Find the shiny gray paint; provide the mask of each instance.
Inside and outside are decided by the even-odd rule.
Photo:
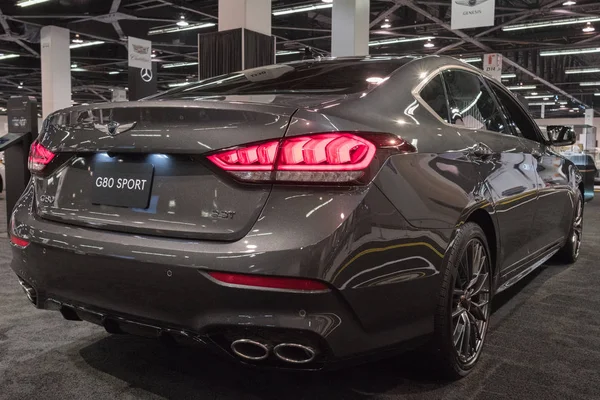
[[[150,322],[161,328],[178,329],[203,338],[241,328],[280,328],[291,334],[304,333],[311,344],[321,341],[322,357],[329,360],[349,357],[429,335],[433,330],[433,315],[438,300],[445,253],[462,224],[468,220],[491,221],[489,243],[494,249],[495,288],[504,289],[564,243],[580,178],[572,163],[560,158],[544,145],[539,145],[540,161],[530,153],[534,146],[522,139],[483,131],[471,131],[442,123],[412,93],[422,79],[440,68],[453,67],[479,71],[447,57],[425,57],[403,66],[384,84],[369,93],[345,96],[257,96],[178,102],[144,102],[72,108],[51,116],[58,126],[46,126],[40,141],[51,148],[68,154],[50,174],[34,177],[12,215],[13,232],[33,242],[25,251],[14,247],[13,270],[39,292],[39,308],[49,307],[45,299],[95,310],[107,316]],[[283,185],[241,185],[211,167],[197,154],[259,140],[329,131],[390,132],[416,145],[418,153],[390,156],[370,184],[351,188],[309,187]],[[147,214],[85,203],[87,168],[97,152],[108,152],[107,157],[133,159],[163,154],[172,165],[161,170],[153,194],[176,202],[176,214],[168,214],[168,200],[156,210],[162,218],[178,218],[192,225],[177,230],[170,223],[152,222]],[[288,293],[230,288],[215,283],[205,275],[206,270],[311,278],[328,282],[333,290],[319,294]],[[103,113],[123,123],[139,119],[134,129],[108,139],[89,126]],[[202,215],[202,210],[234,208],[239,219],[225,220]],[[112,213],[113,223],[83,218],[97,212]],[[493,153],[482,157],[472,151],[482,141]],[[54,204],[40,204],[42,194],[57,196]],[[144,131],[161,131],[140,141]],[[248,118],[248,124],[229,121]]]

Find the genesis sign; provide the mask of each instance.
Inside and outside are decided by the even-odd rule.
[[[495,0],[453,0],[452,4],[451,23],[451,30],[490,26],[494,26]]]

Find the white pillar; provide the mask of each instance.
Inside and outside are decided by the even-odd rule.
[[[271,0],[219,0],[218,7],[218,30],[220,31],[243,28],[267,35],[271,36],[271,29],[272,9]]]
[[[333,2],[332,19],[332,56],[336,57],[347,56],[360,56],[369,54],[369,14],[370,0],[336,0]]]
[[[70,34],[68,29],[54,26],[44,26],[41,30],[41,64],[42,86],[42,114],[44,119],[49,114],[57,110],[71,106],[71,99],[70,42]]]

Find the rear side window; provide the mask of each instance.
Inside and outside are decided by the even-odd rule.
[[[441,75],[437,75],[434,79],[429,82],[420,92],[420,96],[435,113],[446,122],[449,122],[449,115],[448,104]]]
[[[450,107],[451,123],[463,126],[470,129],[479,129],[508,134],[513,133],[505,125],[501,112],[497,106],[494,98],[478,75],[464,71],[452,70],[443,72],[444,80],[447,86]]]

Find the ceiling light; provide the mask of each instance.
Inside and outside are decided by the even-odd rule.
[[[384,22],[381,26],[382,29],[386,29],[391,28],[392,25],[391,24],[388,18],[387,17],[384,21]]]
[[[576,4],[576,1],[570,0],[565,1],[562,5],[565,6],[571,6]]]
[[[71,63],[71,68],[77,68],[77,64],[73,63],[72,65]]]
[[[553,26],[558,26],[575,24],[579,24],[589,22],[595,22],[600,21],[600,17],[581,17],[579,18],[572,18],[556,20],[544,21],[527,23],[523,24],[513,25],[506,26],[501,29],[504,31],[511,31],[527,29],[541,28]]]
[[[594,82],[582,82],[581,81],[580,86],[600,86],[600,82],[596,81]]]
[[[72,44],[70,45],[70,49],[74,49],[79,48],[91,46],[103,44],[106,43],[103,41],[92,41],[88,42],[80,43],[76,44]]]
[[[581,30],[585,33],[595,32],[595,29],[591,24],[589,21],[584,28]]]
[[[277,51],[276,54],[276,56],[282,56],[287,55],[298,54],[301,52],[299,51]]]
[[[71,71],[78,72],[83,72],[87,71],[86,69],[82,68],[74,67],[76,68],[71,68]]]
[[[570,109],[569,112],[574,112],[576,110]]]
[[[563,105],[565,105],[569,103],[566,101],[561,101],[559,102],[558,103],[558,104]]]
[[[74,39],[73,37],[72,42],[75,43],[81,43],[85,42],[79,37],[79,34],[76,34]]]
[[[185,67],[189,66],[198,65],[198,62],[179,62],[177,63],[165,64],[161,67],[167,69],[172,68]]]
[[[424,44],[424,47],[429,48],[435,47],[434,43],[431,42],[431,39],[427,39],[429,40]]]
[[[323,3],[333,3],[333,0],[322,0]]]
[[[115,75],[120,73],[120,71],[108,71],[107,74],[111,75]]]
[[[524,98],[529,99],[545,99],[549,98],[549,95],[540,95],[534,94],[536,95],[531,94],[533,95],[524,96]]]
[[[529,106],[540,106],[544,105],[545,106],[554,105],[557,103],[553,102],[531,102],[533,103],[528,103]]]
[[[594,96],[600,96],[600,93],[594,93]]]
[[[535,96],[539,94],[536,92],[532,92],[531,93],[530,92],[531,96]]]
[[[501,77],[503,79],[516,78],[516,74],[512,73],[508,73],[510,74],[502,74]]]
[[[596,53],[600,52],[600,47],[595,48],[573,49],[542,51],[540,52],[540,56],[547,56],[568,55],[572,55],[592,53]]]
[[[468,63],[482,62],[482,58],[480,57],[474,57],[470,58],[460,58],[459,60],[463,62]]]
[[[600,73],[600,67],[591,67],[589,68],[579,68],[569,69],[565,71],[565,74],[576,74],[595,73]]]
[[[434,38],[432,37],[413,37],[411,38],[401,38],[389,39],[373,41],[369,42],[368,46],[374,46],[392,44],[409,42],[418,41],[429,40]]]
[[[179,83],[169,83],[168,86],[170,88],[178,87],[186,85],[191,82],[181,82]]]
[[[185,27],[189,26],[189,23],[185,20],[185,16],[183,15],[181,15],[180,19],[176,24],[176,25],[181,27]]]
[[[37,4],[43,3],[48,1],[50,0],[25,0],[15,4],[20,7],[25,7]]]
[[[272,16],[277,16],[304,12],[313,11],[317,10],[322,9],[332,8],[333,4],[329,3],[318,3],[320,4],[315,4],[295,7],[283,9],[276,10],[272,11]]]
[[[153,35],[171,33],[205,28],[213,27],[217,24],[213,23],[201,23],[199,24],[195,24],[186,26],[182,26],[167,28],[158,29],[150,30],[147,35]]]
[[[507,89],[512,90],[529,90],[534,89],[537,87],[534,85],[520,85],[516,86],[508,86]]]
[[[13,58],[17,58],[21,56],[18,54],[2,54],[4,55],[0,55],[0,60],[8,59]]]

